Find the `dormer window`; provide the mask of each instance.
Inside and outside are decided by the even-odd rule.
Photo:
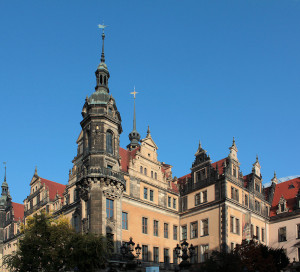
[[[278,208],[276,212],[278,214],[286,212],[288,212],[287,203],[286,199],[282,196],[281,197],[278,203]]]

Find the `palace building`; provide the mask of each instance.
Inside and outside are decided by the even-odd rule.
[[[72,159],[73,167],[69,172],[69,181],[54,182],[41,177],[36,169],[30,184],[30,191],[23,204],[13,203],[10,194],[5,174],[0,201],[0,248],[2,256],[9,254],[16,249],[20,225],[29,216],[42,210],[57,215],[64,214],[78,232],[91,232],[96,234],[109,235],[114,240],[115,252],[119,252],[122,242],[129,241],[130,237],[142,247],[141,259],[144,263],[153,262],[178,263],[174,248],[184,239],[195,246],[196,254],[191,261],[195,263],[205,261],[213,250],[231,250],[244,239],[256,238],[259,242],[267,245],[286,248],[289,256],[299,261],[299,243],[295,240],[300,237],[300,177],[280,184],[275,175],[270,186],[265,189],[262,184],[261,166],[257,157],[254,163],[252,172],[246,176],[241,173],[237,147],[234,138],[226,158],[213,162],[200,142],[195,154],[190,173],[180,178],[173,177],[171,165],[157,160],[158,148],[148,127],[147,136],[143,140],[137,130],[134,110],[133,130],[129,135],[129,142],[126,148],[120,147],[120,135],[122,131],[121,116],[115,100],[109,90],[110,73],[105,62],[104,47],[105,36],[103,31],[101,61],[95,73],[96,79],[95,91],[85,99],[82,110],[81,131],[77,141],[77,155]]]

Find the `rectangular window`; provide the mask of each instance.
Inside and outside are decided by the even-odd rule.
[[[248,195],[245,195],[245,206],[249,207],[248,206],[249,204],[248,203]]]
[[[37,204],[41,203],[40,202],[40,194],[38,194],[36,198],[37,200]]]
[[[128,230],[128,213],[126,212],[122,212],[122,229]]]
[[[150,201],[153,201],[154,199],[154,194],[153,190],[150,190]]]
[[[190,223],[190,231],[191,239],[199,237],[198,236],[198,223],[197,221],[195,222]]]
[[[159,248],[157,247],[153,247],[153,260],[155,263],[159,263]]]
[[[144,199],[148,199],[148,189],[146,188],[144,188]]]
[[[187,238],[187,225],[185,225],[181,227],[182,229],[182,240],[186,240]]]
[[[253,238],[254,234],[254,228],[253,224],[251,224],[250,235],[251,233],[251,238]]]
[[[171,207],[171,197],[168,196],[168,207]]]
[[[232,216],[230,216],[230,232],[232,232],[233,234],[234,228],[234,217]]]
[[[114,208],[113,210],[114,201],[110,199],[106,199],[106,214],[107,218],[108,218],[112,219],[114,216]]]
[[[201,248],[201,261],[204,262],[207,260],[208,260],[208,256],[209,246],[207,243],[206,245],[202,245]]]
[[[202,236],[210,235],[209,234],[209,228],[208,219],[205,219],[201,221],[202,225]]]
[[[231,199],[238,201],[239,201],[239,193],[238,189],[237,189],[233,187],[231,187]]]
[[[178,262],[178,258],[175,248],[173,251],[173,264],[176,264],[177,266]]]
[[[182,198],[182,206],[181,209],[182,207],[182,212],[186,211],[188,207],[187,204],[187,196],[186,196]]]
[[[260,192],[260,185],[257,183],[255,183],[255,190],[258,192]]]
[[[198,263],[198,246],[193,247],[195,248],[194,254],[191,258],[191,263],[194,264]]]
[[[167,264],[170,262],[169,257],[169,249],[168,248],[164,248],[164,263]]]
[[[265,242],[265,230],[263,227],[261,230],[261,241],[264,242]]]
[[[164,223],[164,238],[168,238],[169,237],[168,232],[168,224],[166,223]]]
[[[177,240],[178,238],[178,227],[175,225],[173,225],[173,240]]]
[[[286,241],[286,227],[281,227],[283,228],[279,228],[278,233],[278,242],[281,242]]]
[[[147,234],[148,232],[148,218],[142,217],[142,233]]]
[[[260,212],[260,202],[255,200],[255,211]]]
[[[259,235],[260,237],[259,233],[260,235],[259,229],[258,225],[257,227],[256,225],[256,236],[257,240],[261,240],[260,239]]]
[[[235,233],[238,234],[240,234],[240,223],[239,219],[236,218],[236,229]]]
[[[202,201],[203,203],[207,202],[207,190],[206,190],[202,192]]]
[[[148,246],[146,245],[142,245],[142,260],[144,261],[148,261]]]
[[[236,167],[234,165],[233,167],[233,176],[236,177],[237,175]]]
[[[195,206],[199,205],[200,203],[200,193],[197,193],[195,196]]]
[[[154,220],[153,223],[153,234],[154,236],[158,236],[159,234],[159,222],[156,220]]]
[[[176,209],[177,207],[177,201],[174,197],[173,199],[173,208]]]
[[[298,224],[297,227],[297,239],[300,239],[300,224]],[[300,260],[300,259],[299,258],[299,260]]]

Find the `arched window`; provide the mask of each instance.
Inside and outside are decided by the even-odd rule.
[[[100,77],[100,83],[102,86],[103,79],[101,74]]]
[[[112,132],[108,131],[107,130],[106,137],[106,151],[111,154],[113,154],[113,136]]]
[[[147,175],[147,170],[148,169],[144,168],[144,175]]]
[[[108,77],[104,76],[104,85],[107,85],[107,78]]]
[[[153,178],[153,171],[151,171],[151,178]]]
[[[143,173],[143,168],[144,167],[140,166],[140,173]]]

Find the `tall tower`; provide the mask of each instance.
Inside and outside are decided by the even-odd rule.
[[[9,193],[9,189],[8,185],[6,181],[6,163],[4,163],[5,165],[5,169],[4,180],[1,186],[2,192],[0,198],[0,244],[4,239],[4,231],[5,223],[6,209],[8,206],[11,200],[10,194]],[[0,249],[1,251],[1,247]]]
[[[120,172],[119,151],[119,137],[122,131],[121,120],[120,114],[117,109],[116,103],[113,97],[109,93],[108,81],[110,76],[105,60],[104,51],[104,41],[105,37],[104,30],[105,25],[99,25],[99,28],[103,29],[102,36],[102,49],[101,60],[95,73],[96,77],[96,84],[95,91],[91,96],[86,98],[82,111],[83,120],[81,122],[83,137],[83,151],[82,162],[77,174],[76,186],[80,193],[81,203],[81,210],[86,210],[86,216],[89,221],[89,231],[97,234],[108,235],[116,241],[121,241],[121,215],[122,211],[121,204],[121,199],[125,184],[123,176]]]

